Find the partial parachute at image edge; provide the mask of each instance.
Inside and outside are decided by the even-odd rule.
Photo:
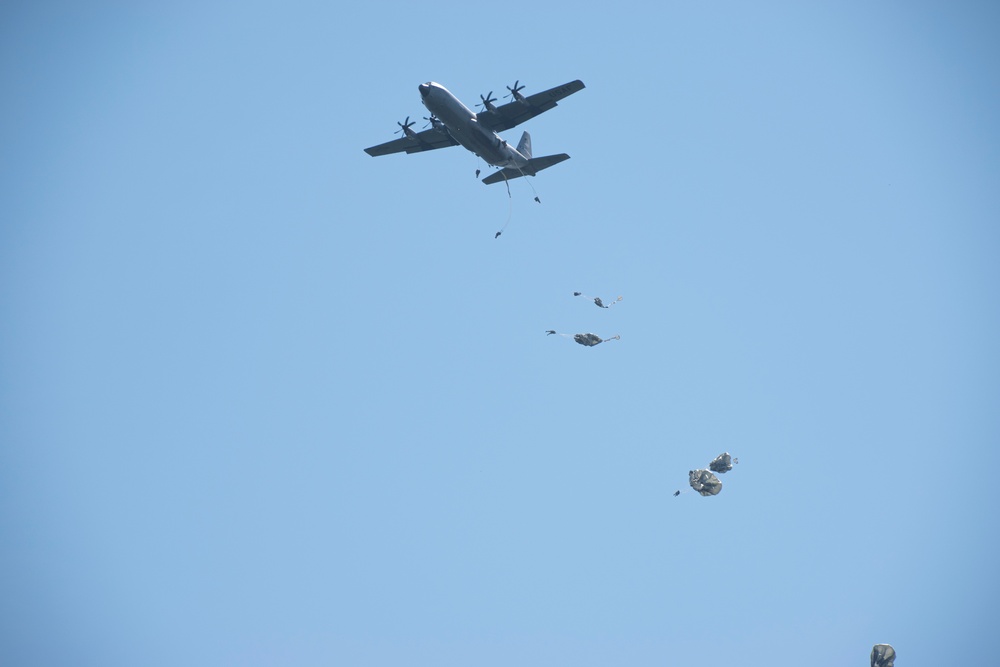
[[[896,655],[894,648],[888,644],[877,644],[873,646],[871,654],[871,667],[894,667],[894,662]]]

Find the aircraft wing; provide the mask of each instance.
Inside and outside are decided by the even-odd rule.
[[[493,173],[481,181],[487,185],[498,183],[502,181],[514,179],[523,176],[535,176],[540,171],[566,160],[571,156],[564,154],[551,155],[543,157],[530,159],[527,164],[519,168],[515,167],[508,167]]]
[[[500,132],[514,127],[556,106],[558,101],[586,87],[583,82],[576,80],[527,97],[522,101],[516,100],[499,107],[492,111],[487,111],[477,114],[477,121],[495,132]]]
[[[406,136],[388,142],[364,149],[366,153],[374,157],[402,152],[413,153],[459,145],[445,129],[431,128],[410,136]]]

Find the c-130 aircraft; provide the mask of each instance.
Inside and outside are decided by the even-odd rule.
[[[492,184],[523,176],[534,176],[538,172],[570,158],[564,153],[535,158],[531,155],[531,140],[528,132],[524,132],[516,148],[511,147],[498,133],[516,126],[556,106],[558,101],[584,88],[583,81],[577,80],[527,97],[519,92],[525,86],[507,86],[512,102],[497,107],[491,93],[481,97],[483,110],[475,114],[443,86],[432,81],[419,85],[422,103],[430,112],[431,128],[420,132],[412,131],[409,117],[399,124],[404,137],[368,148],[364,151],[373,157],[401,152],[414,153],[457,145],[461,145],[500,170],[483,179],[483,183]]]

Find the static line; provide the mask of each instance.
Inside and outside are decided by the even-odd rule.
[[[528,182],[529,186],[531,189],[534,196],[535,203],[540,203],[540,199],[537,194],[531,182],[526,180],[528,177],[526,176],[519,166],[515,165],[524,180]]]
[[[503,232],[506,228],[510,221],[512,216],[512,197],[508,180],[501,169],[501,174],[503,175],[505,184],[507,188],[509,203],[509,209],[507,218],[504,224],[499,231],[495,232],[495,239],[499,238]]]

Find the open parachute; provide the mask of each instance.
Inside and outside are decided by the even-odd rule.
[[[556,335],[572,339],[579,344],[585,346],[592,347],[604,342],[615,340],[620,340],[620,335],[616,335],[609,338],[603,339],[595,334],[591,333],[583,333],[573,334],[559,333],[553,330],[547,330],[546,335]]]
[[[893,667],[896,654],[894,648],[888,644],[877,644],[873,646],[871,654],[871,667]]]
[[[714,459],[709,465],[709,469],[718,473],[724,473],[733,469],[734,460],[727,451],[725,452]],[[738,459],[734,461],[738,464]]]
[[[733,469],[734,464],[738,464],[738,459],[733,458],[728,452],[724,452],[711,461],[707,469],[698,469],[689,471],[689,486],[703,496],[713,496],[718,495],[722,488],[722,483],[714,473],[723,474]],[[675,497],[680,495],[682,491],[678,490],[673,494]]]
[[[689,483],[692,488],[703,496],[712,496],[716,495],[721,491],[722,485],[721,481],[709,470],[701,469],[689,471]]]

